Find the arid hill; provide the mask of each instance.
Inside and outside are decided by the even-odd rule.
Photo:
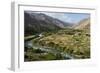
[[[90,18],[85,18],[87,19],[82,20],[78,23],[79,24],[75,26],[75,29],[89,29],[90,31]]]

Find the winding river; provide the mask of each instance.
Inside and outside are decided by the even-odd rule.
[[[46,53],[50,53],[55,54],[53,55],[59,54],[63,57],[65,58],[63,59],[74,59],[74,57],[72,57],[72,56],[68,54],[63,52],[59,52],[59,51],[53,48],[44,47],[33,45],[32,41],[26,41],[25,44],[26,47],[30,48],[34,48],[35,50],[39,50],[44,51],[44,55]]]
[[[53,48],[47,47],[42,47],[38,45],[33,45],[32,40],[27,40],[29,41],[25,41],[25,47],[30,48],[34,48],[36,50],[40,50],[45,52],[43,53],[50,53],[55,54],[53,55],[59,54],[63,57],[65,58],[63,59],[73,59],[75,58],[70,55],[66,53],[58,51],[58,50]],[[42,37],[42,34],[40,34],[39,33],[38,38]]]

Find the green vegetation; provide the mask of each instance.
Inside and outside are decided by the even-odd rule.
[[[55,33],[48,32],[50,33],[47,33],[51,35],[49,35],[45,37],[45,36],[42,38],[38,40],[37,40],[39,45],[44,46],[45,46],[57,49],[61,51],[66,52],[74,56],[76,57],[74,58],[89,58],[90,56],[90,35],[88,32],[87,34],[85,30],[76,30],[70,29],[68,30],[61,30]]]
[[[33,45],[38,45],[42,47],[47,47],[52,48],[60,52],[60,53],[64,52],[62,53],[66,53],[74,57],[74,59],[83,59],[90,58],[90,33],[86,30],[70,29],[62,29],[64,30],[60,30],[55,32],[45,32],[41,33],[44,35],[42,37],[38,37],[33,39],[32,40]],[[29,60],[27,61],[47,60],[57,60],[61,59],[61,60],[65,58],[63,57],[62,56],[62,55],[58,53],[59,54],[54,55],[53,53],[47,52],[44,51],[44,52],[38,49],[36,50],[35,51],[33,47],[31,50],[26,52],[25,55],[26,61]]]
[[[57,60],[64,59],[60,54],[56,54],[56,55],[52,53],[46,53],[38,49],[36,50],[29,49],[31,50],[29,50],[26,52],[25,53],[25,61],[36,61],[49,60]]]

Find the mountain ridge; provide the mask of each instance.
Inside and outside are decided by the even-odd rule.
[[[24,19],[25,27],[24,25],[25,29],[25,33],[27,36],[27,33],[31,34],[35,33],[39,33],[45,31],[52,31],[60,29],[67,27],[71,27],[73,25],[69,23],[66,23],[58,19],[54,18],[42,13],[29,13],[25,12],[24,15],[25,18]]]
[[[82,20],[75,26],[73,27],[76,29],[90,29],[90,18],[86,18]]]

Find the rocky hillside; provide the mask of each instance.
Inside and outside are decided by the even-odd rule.
[[[73,24],[70,25],[70,23],[66,23],[60,20],[54,18],[42,13],[31,13],[25,12],[24,15],[25,18],[24,19],[25,27],[24,25],[25,29],[25,35],[30,35],[43,32],[46,31],[46,32],[49,31],[54,31],[67,27],[67,26],[71,26]]]
[[[75,26],[75,29],[90,29],[90,18],[86,18],[88,19],[81,20],[78,24],[78,25]]]

